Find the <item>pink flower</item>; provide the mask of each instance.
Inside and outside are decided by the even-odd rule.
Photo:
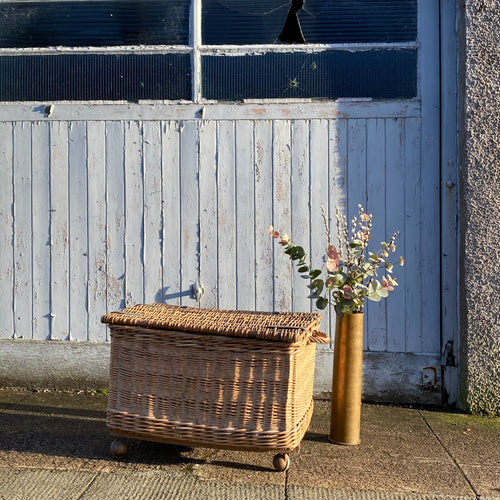
[[[383,276],[382,279],[382,287],[389,291],[395,290],[391,283],[390,279],[389,279],[385,276]]]
[[[272,225],[268,227],[268,232],[272,238],[276,239],[277,238],[280,236],[280,233],[274,229],[274,228]]]
[[[284,246],[288,245],[290,241],[290,238],[286,233],[281,239],[279,243],[280,245]]]
[[[371,220],[371,216],[370,215],[366,213],[362,213],[360,216],[360,220],[365,222],[369,222]]]
[[[348,300],[353,298],[352,293],[353,290],[351,286],[349,285],[344,285],[343,289],[342,290],[344,298]]]
[[[329,272],[333,272],[337,270],[339,266],[340,258],[340,256],[338,252],[334,246],[330,244],[328,247],[327,254],[327,260],[326,265],[327,269]]]

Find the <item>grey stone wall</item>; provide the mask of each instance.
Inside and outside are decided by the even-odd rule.
[[[471,412],[500,415],[500,0],[462,0],[460,73],[461,83],[461,140],[460,255],[461,278],[459,283],[461,310],[461,397],[463,406]]]

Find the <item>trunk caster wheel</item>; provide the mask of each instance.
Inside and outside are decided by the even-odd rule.
[[[116,439],[111,443],[110,450],[111,454],[115,457],[123,457],[127,453],[127,449],[128,447],[127,442],[125,439],[119,438],[120,439]]]
[[[290,463],[290,459],[289,454],[285,453],[279,453],[274,456],[273,461],[274,468],[278,471],[283,472],[281,471],[286,471],[289,469]]]

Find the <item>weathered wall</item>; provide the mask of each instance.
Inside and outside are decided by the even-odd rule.
[[[463,403],[469,411],[500,415],[500,228],[500,33],[500,0],[464,0],[462,35],[462,94],[461,209],[461,310],[462,372],[461,394]]]

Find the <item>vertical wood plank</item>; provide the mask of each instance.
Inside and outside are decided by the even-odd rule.
[[[358,204],[366,205],[366,173],[367,169],[366,160],[366,120],[362,119],[353,119],[348,121],[348,185],[347,216],[349,227],[352,217],[358,214]]]
[[[51,325],[50,312],[50,192],[49,181],[50,177],[49,168],[50,159],[49,138],[49,127],[48,123],[35,122],[32,126],[32,188],[33,192],[32,211],[33,228],[32,232],[33,266],[32,270],[33,276],[33,338],[43,340],[49,339]]]
[[[89,341],[104,341],[106,337],[106,326],[100,322],[100,318],[106,311],[106,220],[106,175],[105,152],[105,121],[95,121],[87,123],[88,149],[88,237],[89,241],[88,248],[89,273],[88,282],[89,319]]]
[[[284,233],[288,231],[292,224],[291,215],[291,146],[290,121],[273,121],[273,143],[272,147],[273,155],[273,225]],[[290,259],[279,250],[274,260],[274,311],[289,311],[292,307],[292,280]]]
[[[0,264],[0,296],[3,298],[0,301],[0,338],[6,339],[11,338],[14,334],[14,311],[13,302],[14,280],[14,249],[12,244],[14,231],[13,197],[14,187],[13,181],[14,177],[13,166],[13,127],[11,123],[0,123],[0,163],[3,167],[3,182],[0,183],[0,223],[3,229],[0,232]]]
[[[328,219],[329,203],[329,131],[328,120],[320,120],[311,120],[310,125],[310,135],[309,139],[310,151],[310,198],[311,202],[310,215],[310,257],[313,268],[325,270],[324,258],[327,251],[328,241],[321,208],[323,206]],[[325,309],[320,311],[322,318],[321,324],[323,329],[329,330],[331,312],[329,306]],[[313,311],[318,312],[313,301],[310,305]],[[298,282],[296,286],[301,286]]]
[[[337,206],[342,213],[346,213],[347,195],[347,132],[347,119],[329,120],[329,216],[331,221],[336,224],[335,214]],[[332,229],[336,230],[336,226]],[[336,234],[334,240],[336,241]]]
[[[217,155],[216,126],[216,121],[205,121],[200,124],[200,168],[199,180],[200,190],[200,280],[204,287],[204,294],[200,303],[202,307],[214,308],[218,307],[218,295],[217,286],[218,282],[217,213],[217,166],[216,159]]]
[[[162,294],[162,220],[161,216],[162,210],[162,182],[161,159],[161,123],[148,121],[143,123],[143,152],[144,160],[143,164],[144,174],[144,263],[144,303],[150,303],[156,301]]]
[[[441,254],[440,239],[440,232],[441,228],[438,222],[441,217],[439,199],[440,195],[439,162],[433,152],[428,155],[423,154],[420,161],[421,169],[421,191],[418,196],[421,201],[420,250],[420,257],[422,265],[421,272],[422,347],[422,352],[439,352],[441,348],[440,334],[441,330],[440,324],[442,311],[440,304],[441,300],[440,288],[441,284],[440,269],[441,263],[436,257]],[[423,141],[424,130],[415,119],[407,118],[406,120],[409,133],[407,151],[409,164],[416,162],[414,152]],[[424,147],[433,147],[424,143]],[[425,129],[425,134],[429,133]]]
[[[106,276],[107,286],[107,311],[114,310],[125,307],[125,290],[124,286],[125,270],[125,187],[124,182],[125,178],[124,165],[124,123],[112,121],[106,123],[106,156],[107,174],[106,183],[107,211],[106,215],[107,225],[107,272]]]
[[[347,135],[347,119],[329,120],[329,150],[328,177],[329,181],[328,186],[329,193],[328,198],[327,214],[329,221],[332,242],[339,250],[339,242],[336,218],[336,211],[337,206],[342,214],[347,213],[347,150],[348,146]],[[331,347],[333,348],[335,329],[336,315],[334,309],[330,308],[330,315],[328,324],[323,320],[324,329],[328,331],[332,340]]]
[[[420,257],[422,261],[421,278],[422,346],[422,352],[439,352],[441,347],[439,332],[440,312],[440,294],[439,290],[441,279],[436,270],[440,268],[440,248],[439,237],[440,227],[437,222],[440,216],[439,209],[439,175],[438,160],[434,158],[435,162],[420,162],[421,168],[421,194]],[[408,132],[408,143],[406,148],[408,164],[415,162],[415,152],[422,141],[422,132],[418,120],[406,118],[406,125]]]
[[[404,156],[404,139],[405,135],[404,120],[388,118],[385,125],[386,131],[385,143],[386,155],[386,185],[385,189],[389,202],[386,208],[386,226],[388,231],[401,231],[396,243],[397,247],[396,256],[405,255],[405,237],[407,230],[405,226],[405,176],[406,168]],[[405,277],[407,266],[403,268],[395,266],[394,273],[399,285],[390,295],[387,301],[387,351],[392,352],[405,352],[406,348],[405,328],[406,294],[406,282]],[[411,166],[412,170],[417,167]]]
[[[181,275],[181,256],[180,252],[181,230],[180,222],[181,218],[180,205],[181,188],[180,181],[180,131],[178,122],[171,121],[162,123],[162,190],[163,208],[162,212],[163,228],[162,254],[163,282],[162,296],[157,300],[176,305],[180,305]]]
[[[386,233],[385,217],[386,213],[386,202],[391,204],[391,193],[386,193],[385,136],[385,121],[381,119],[368,119],[367,124],[367,202],[365,207],[366,213],[373,213],[373,220],[372,237],[368,249],[378,250],[380,242],[387,241],[388,237]],[[367,350],[384,351],[387,345],[387,316],[386,312],[387,300],[382,300],[378,302],[367,301],[366,307],[367,313]],[[378,280],[382,280],[382,273],[379,273]]]
[[[273,255],[277,258],[281,258],[278,247],[268,234],[267,229],[273,222],[273,196],[272,192],[273,186],[272,143],[272,122],[267,120],[255,121],[254,129],[255,165],[255,236],[256,273],[255,288],[256,310],[269,311],[273,309]]]
[[[236,150],[235,156],[236,184],[235,189],[236,221],[235,248],[237,261],[236,274],[236,304],[238,309],[245,310],[255,310],[255,249],[254,218],[255,211],[254,200],[254,160],[253,156],[254,148],[253,125],[251,121],[243,120],[236,122],[235,138]]]
[[[290,234],[296,244],[301,245],[310,257],[310,168],[309,139],[310,135],[309,122],[304,120],[294,120],[291,125],[291,143],[292,147],[291,154],[291,221]],[[307,283],[298,273],[296,264],[294,262],[292,274],[292,310],[297,311],[303,311],[307,312],[311,310],[311,300],[307,298],[310,290],[306,287]],[[312,163],[311,167],[321,168],[322,165]],[[324,165],[327,158],[321,160]]]
[[[219,308],[232,309],[237,307],[236,290],[236,214],[235,159],[235,126],[233,121],[220,121],[218,125],[218,162],[217,166],[218,184],[218,279]]]
[[[366,143],[366,119],[354,119],[348,121],[348,181],[347,218],[349,233],[351,238],[351,219],[359,214],[358,204],[366,205],[366,174],[367,170]],[[365,309],[364,336],[364,346],[368,345],[367,332],[367,326],[369,322],[369,314]]]
[[[31,131],[31,124],[26,122],[15,122],[14,127],[14,149],[13,153],[14,167],[14,200],[13,208],[15,229],[13,241],[14,247],[14,333],[16,338],[32,338],[32,242],[31,238],[32,230],[32,215],[31,204],[32,200]]]
[[[68,137],[69,126],[67,122],[50,122],[50,189],[51,211],[50,234],[51,250],[51,313],[52,317],[51,338],[55,340],[69,339],[69,195]]]
[[[190,287],[199,281],[199,196],[198,181],[199,137],[198,122],[194,121],[181,122],[180,148],[181,211],[181,260],[180,264],[181,280],[181,305],[198,306],[192,299],[190,293]]]
[[[135,121],[125,123],[125,201],[126,205],[125,214],[125,301],[126,307],[144,302],[144,276],[143,243],[144,230],[143,223],[144,190],[143,183],[142,140],[142,123]]]
[[[70,326],[70,340],[88,340],[88,295],[87,291],[88,281],[88,235],[87,230],[88,212],[87,155],[87,139],[86,122],[71,122],[69,130],[69,218],[70,222],[69,241],[70,282],[69,294]]]
[[[439,264],[439,249],[435,254],[430,249],[430,240],[422,240],[423,235],[421,229],[423,221],[421,217],[423,203],[433,204],[433,199],[421,200],[421,177],[422,173],[419,150],[420,142],[419,119],[413,118],[404,120],[405,124],[405,154],[405,204],[405,258],[407,263],[405,271],[406,287],[406,347],[412,352],[422,352],[423,344],[423,336],[422,322],[423,318],[422,301],[422,288],[423,270],[422,261],[427,258],[422,252],[422,245],[426,247],[425,254],[429,253],[437,268]],[[436,272],[437,278],[436,289],[439,290],[439,276]],[[432,316],[432,308],[424,314]]]

